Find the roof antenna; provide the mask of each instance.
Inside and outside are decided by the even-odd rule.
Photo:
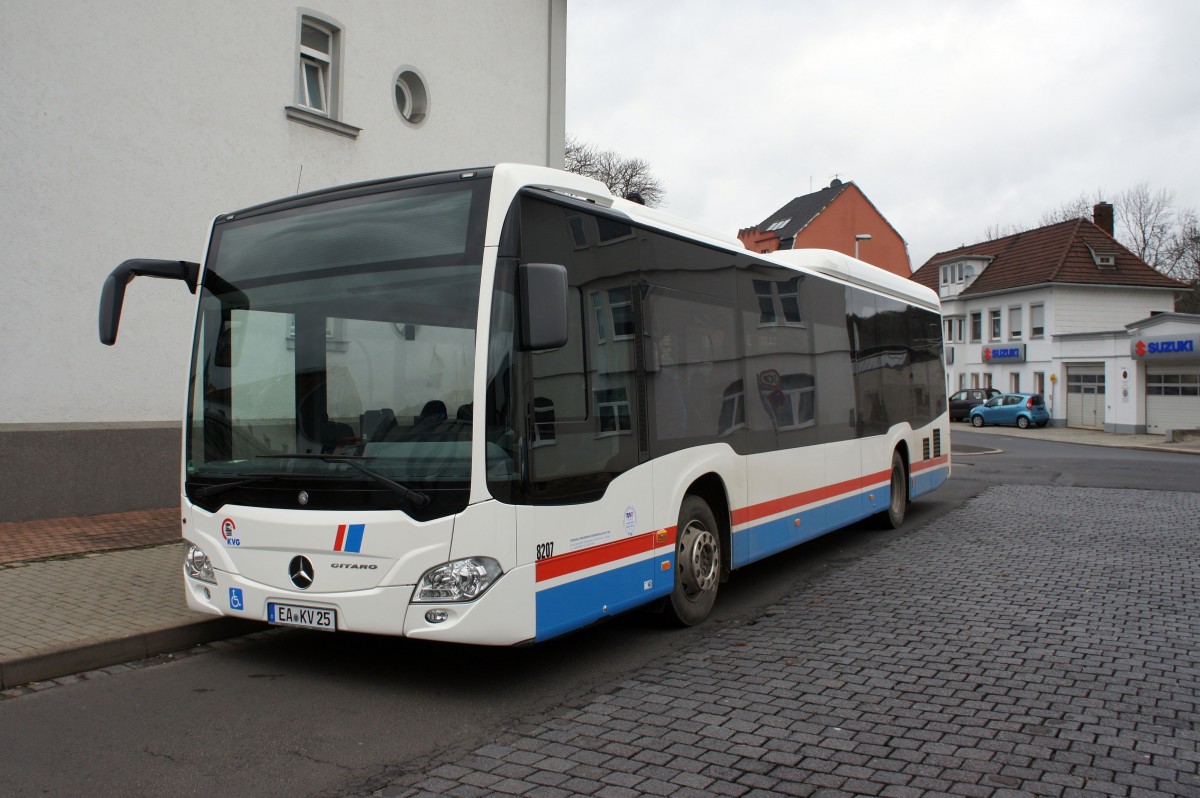
[[[303,164],[301,164],[298,176],[296,190],[295,194],[299,194],[300,190],[300,186],[303,170]]]
[[[646,205],[644,199],[640,193],[635,191],[631,191],[625,194],[624,199],[644,206]]]

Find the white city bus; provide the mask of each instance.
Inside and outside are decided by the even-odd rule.
[[[127,260],[110,275],[101,301],[100,340],[114,343],[126,284],[136,275],[181,279],[199,296],[185,426],[182,504],[187,601],[197,611],[297,626],[503,646],[545,640],[640,605],[657,603],[684,625],[703,621],[731,570],[874,514],[899,526],[910,499],[935,488],[949,476],[949,433],[937,295],[925,288],[832,251],[802,250],[756,256],[731,239],[613,196],[597,181],[541,167],[501,165],[492,168],[404,177],[329,189],[222,215],[213,222],[204,265],[179,261]]]

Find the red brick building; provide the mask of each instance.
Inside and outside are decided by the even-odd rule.
[[[835,180],[826,188],[794,199],[769,216],[758,225],[740,230],[738,236],[749,251],[765,253],[783,249],[806,248],[830,249],[850,255],[906,278],[911,275],[911,265],[905,241],[855,183]]]

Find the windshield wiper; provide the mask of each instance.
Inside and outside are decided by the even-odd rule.
[[[272,478],[274,476],[262,475],[260,476],[254,476],[229,482],[203,486],[198,488],[194,492],[194,498],[198,500],[218,495],[232,489],[259,482]]]
[[[340,455],[314,454],[291,454],[259,455],[255,457],[263,459],[303,459],[319,460],[330,463],[341,463],[359,471],[377,483],[399,495],[415,508],[420,508],[429,503],[430,499],[426,494],[413,490],[391,480],[384,476],[361,465],[357,460],[362,458]]]

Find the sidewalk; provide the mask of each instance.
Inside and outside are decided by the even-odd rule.
[[[977,428],[965,423],[952,423],[952,433],[956,431],[1085,445],[1153,451],[1193,454],[1200,455],[1200,436],[1183,442],[1166,443],[1162,434],[1117,434],[1100,431],[1061,427],[1030,428],[1023,430],[1016,427],[1000,426],[988,426]]]
[[[234,619],[218,619],[192,612],[186,607],[181,580],[183,550],[177,509],[167,509],[86,517],[0,523],[0,691],[183,649],[197,644],[262,629],[263,625]],[[997,436],[997,448],[1003,448],[1002,436],[1200,455],[1200,440],[1166,445],[1160,435],[1120,435],[1066,428],[1020,429],[1003,427],[976,428],[957,423],[952,430]],[[951,452],[966,455],[975,447],[953,447]]]
[[[215,619],[187,609],[180,577],[183,551],[176,508],[82,517],[0,523],[0,690],[184,649],[197,644],[256,630],[261,626],[233,619]]]

